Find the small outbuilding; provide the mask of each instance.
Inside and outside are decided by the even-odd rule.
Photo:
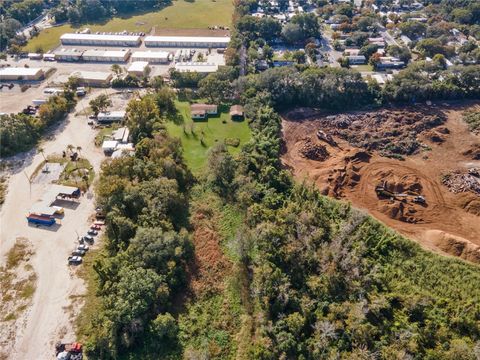
[[[114,152],[117,147],[118,143],[118,141],[112,140],[105,140],[102,145],[102,149],[105,155],[110,155]]]
[[[230,107],[230,111],[229,113],[231,117],[232,120],[243,120],[244,118],[244,111],[243,106],[239,105],[234,105]]]
[[[192,119],[196,120],[200,120],[205,119],[210,115],[216,115],[218,112],[218,107],[217,105],[209,104],[193,104],[190,106],[190,110]]]

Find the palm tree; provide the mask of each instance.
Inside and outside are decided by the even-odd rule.
[[[76,149],[80,157],[81,154],[82,148],[81,146],[77,146]]]
[[[74,146],[72,144],[68,144],[70,145],[67,145],[67,150],[68,152],[73,153]]]
[[[113,64],[111,67],[111,71],[115,73],[116,77],[118,78],[123,71],[124,70],[120,67],[121,66],[117,64]]]
[[[44,149],[40,147],[39,146],[38,151],[42,156],[43,157],[45,162],[49,162],[48,161],[45,156],[44,153]]]

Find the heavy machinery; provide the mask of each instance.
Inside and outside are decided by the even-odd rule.
[[[411,192],[403,193],[398,193],[388,190],[386,185],[386,181],[383,181],[382,184],[378,185],[375,187],[375,191],[378,197],[382,197],[389,198],[394,200],[407,199],[412,196],[412,202],[423,205],[427,204],[425,197]]]

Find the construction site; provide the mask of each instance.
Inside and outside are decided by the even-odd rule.
[[[431,250],[460,257],[480,264],[480,170],[479,151],[480,137],[470,132],[462,119],[462,113],[475,104],[452,104],[412,106],[407,109],[395,108],[373,111],[338,114],[328,114],[318,110],[301,108],[283,114],[283,130],[284,148],[282,160],[286,168],[290,169],[297,179],[314,182],[324,195],[349,201],[356,207],[365,210],[382,222]]]

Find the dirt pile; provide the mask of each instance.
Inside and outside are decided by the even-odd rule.
[[[462,153],[462,155],[467,156],[469,159],[474,160],[480,160],[480,143],[476,143],[471,146],[466,150]]]
[[[302,147],[298,150],[305,158],[318,161],[325,161],[329,156],[329,154],[325,146],[317,143],[308,138],[307,138],[304,143]]]
[[[451,192],[456,193],[467,192],[471,192],[475,194],[480,195],[480,169],[475,168],[471,168],[466,172],[464,172],[457,170],[444,175],[442,178],[442,182]]]
[[[478,185],[480,178],[473,169],[468,172],[468,168],[480,168],[480,144],[479,137],[471,133],[462,118],[463,111],[472,105],[468,103],[445,106],[420,107],[331,115],[312,109],[302,109],[298,112],[289,111],[281,124],[284,142],[282,161],[301,182],[307,178],[316,184],[322,194],[350,201],[354,206],[364,209],[387,225],[430,248],[448,252],[475,262],[476,252],[465,246],[461,252],[458,245],[453,245],[452,240],[431,244],[423,236],[425,232],[434,229],[459,237],[480,246],[480,200]],[[316,161],[303,154],[307,137],[323,145],[330,156],[322,161]],[[452,173],[447,183],[452,191],[442,184],[443,174],[450,169],[459,169],[459,173]],[[384,191],[379,192],[378,186],[383,186]]]
[[[443,231],[435,230],[430,230],[424,233],[424,237],[430,242],[445,253],[459,257],[476,263],[480,263],[480,247],[474,244],[466,239],[447,233]]]
[[[431,131],[426,136],[434,142],[444,142],[448,129],[443,127],[436,131],[429,130],[443,124],[446,120],[445,114],[438,110],[417,108],[416,110],[382,110],[375,112],[368,112],[349,114],[343,114],[319,117],[316,121],[320,128],[331,135],[336,136],[348,141],[350,145],[366,149],[370,151],[376,150],[385,156],[393,156],[410,155],[418,152],[422,145],[417,136],[424,132]]]

